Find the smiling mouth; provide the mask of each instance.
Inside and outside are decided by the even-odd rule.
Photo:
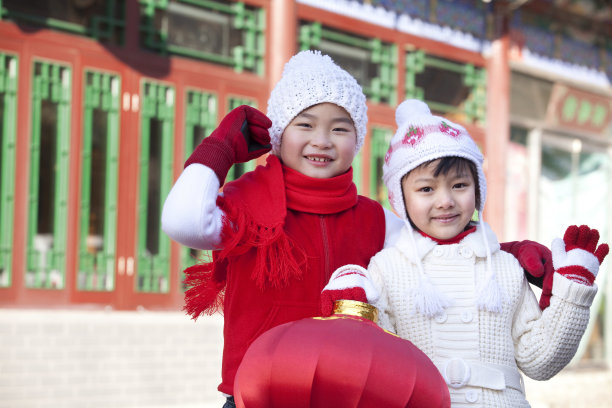
[[[442,222],[449,222],[457,218],[459,216],[457,215],[447,215],[449,216],[444,216],[434,217],[434,221],[435,220]]]
[[[333,160],[330,158],[322,157],[306,156],[307,159],[312,161],[321,162],[329,162]]]

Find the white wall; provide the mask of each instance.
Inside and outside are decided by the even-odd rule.
[[[220,381],[222,342],[222,316],[203,317],[194,322],[182,313],[172,312],[145,312],[34,310],[0,309],[0,408],[41,407],[66,408],[107,407],[180,407],[221,408],[224,400],[216,389]]]

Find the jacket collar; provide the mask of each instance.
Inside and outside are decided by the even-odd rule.
[[[439,245],[433,240],[420,234],[408,225],[404,225],[401,231],[399,240],[395,246],[410,259],[422,259],[432,250]],[[480,225],[477,225],[476,230],[462,239],[459,243],[449,245],[460,245],[469,247],[477,257],[484,258],[487,256],[486,247],[484,244],[482,231]],[[500,246],[494,232],[486,222],[483,222],[485,235],[489,245],[492,254],[500,250]],[[416,245],[416,254],[414,249],[410,242],[410,236],[407,234],[413,234]]]

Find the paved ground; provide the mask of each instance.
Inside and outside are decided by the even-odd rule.
[[[600,366],[579,365],[571,368],[567,368],[548,381],[540,382],[525,378],[527,398],[533,408],[612,408],[612,370],[606,367]]]

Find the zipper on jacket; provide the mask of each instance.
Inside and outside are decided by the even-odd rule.
[[[324,258],[324,272],[325,272],[324,276],[326,281],[320,286],[322,287],[326,285],[331,275],[330,268],[329,240],[327,232],[325,219],[323,215],[319,215],[321,230],[323,244]]]

